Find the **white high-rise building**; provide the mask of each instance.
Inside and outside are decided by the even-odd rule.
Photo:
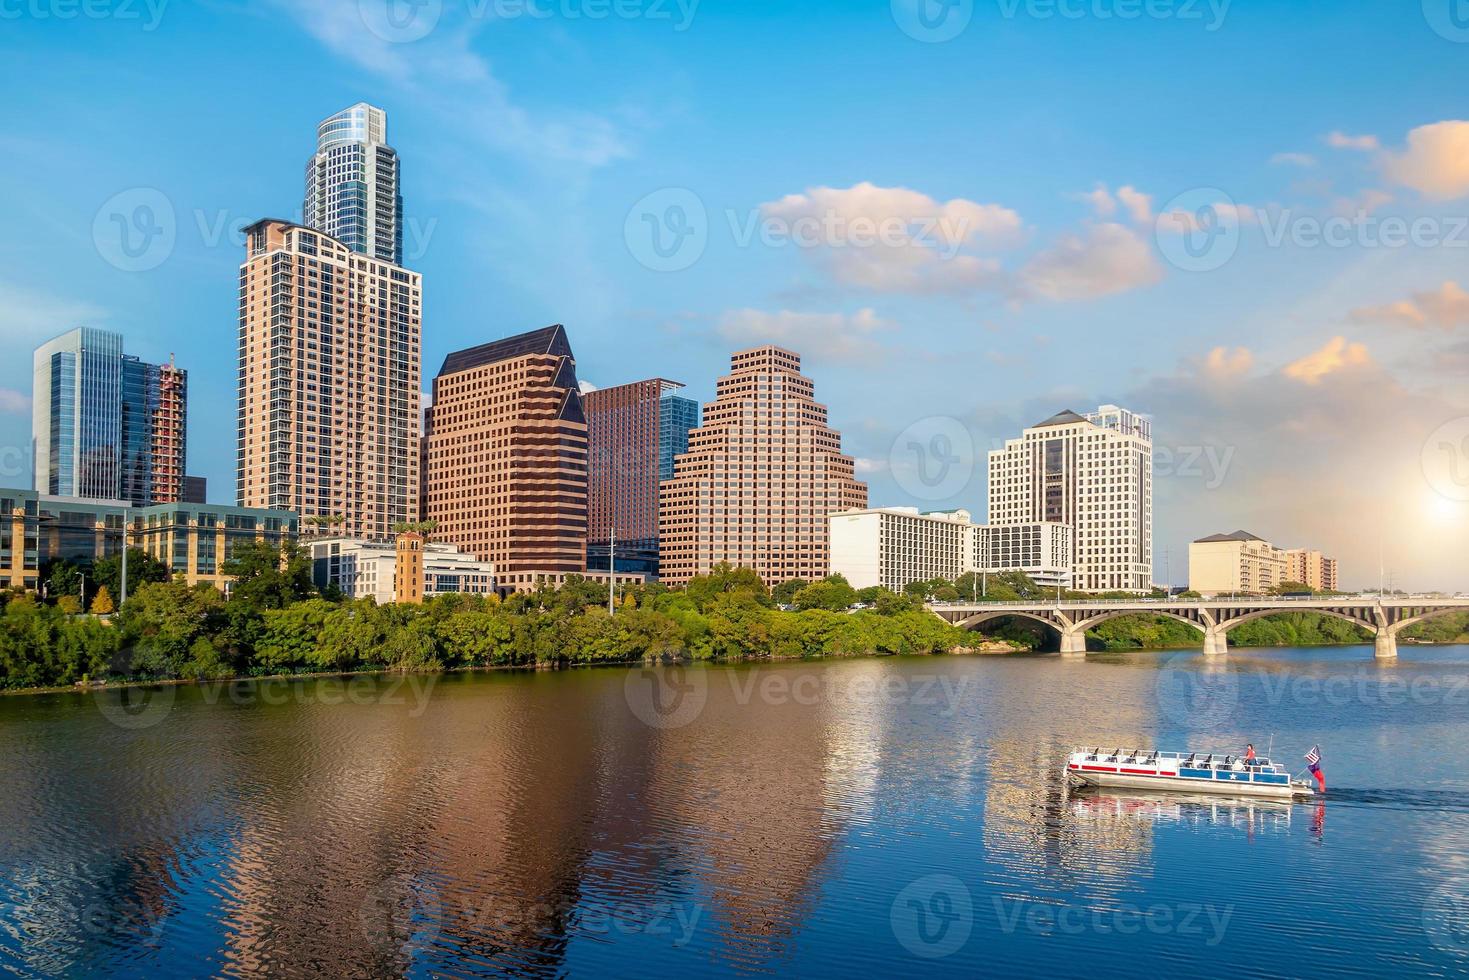
[[[1021,571],[1042,587],[1069,587],[1071,580],[1071,529],[1065,525],[1039,523],[1001,526],[973,524],[968,510],[921,513],[916,508],[896,507],[838,512],[829,517],[831,550],[830,573],[843,575],[854,588],[882,587],[898,593],[911,583],[943,579],[953,580],[970,571],[998,572]]]
[[[353,251],[402,266],[403,212],[398,154],[386,141],[386,115],[383,110],[361,102],[324,119],[318,126],[318,150],[307,163],[303,223],[340,241]]]
[[[1105,405],[1084,417],[1068,410],[1024,430],[1020,438],[1006,441],[1004,448],[989,452],[988,504],[990,525],[1009,525],[1039,522],[1066,524],[1072,528],[1074,549],[1072,587],[1079,590],[1145,592],[1152,588],[1152,446],[1150,418],[1112,405]]]

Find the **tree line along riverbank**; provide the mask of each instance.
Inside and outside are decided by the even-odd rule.
[[[923,583],[904,595],[877,589],[855,590],[840,576],[814,583],[786,582],[769,589],[752,570],[721,566],[676,591],[657,584],[620,589],[610,616],[606,586],[574,577],[564,587],[510,596],[444,595],[420,605],[377,605],[370,600],[351,600],[313,585],[308,557],[292,544],[281,550],[265,544],[238,549],[225,568],[237,580],[228,598],[210,585],[191,587],[146,573],[119,609],[107,618],[77,614],[75,602],[44,602],[32,595],[0,592],[0,689],[30,689],[71,685],[81,681],[200,680],[368,670],[431,670],[473,667],[555,666],[665,659],[757,659],[968,652],[985,638],[950,626],[922,608],[922,595],[966,592],[975,582]],[[1243,625],[1230,635],[1236,645],[1278,645],[1361,642],[1366,638],[1349,623],[1309,613],[1292,613]],[[1198,633],[1167,617],[1131,616],[1104,623],[1088,637],[1093,649],[1197,647]],[[984,586],[993,600],[1039,598],[1043,592],[1021,574],[990,576]],[[1016,651],[1042,646],[1048,638],[1022,620],[1008,620],[992,632]],[[1450,640],[1469,628],[1469,616],[1424,624],[1433,639]]]

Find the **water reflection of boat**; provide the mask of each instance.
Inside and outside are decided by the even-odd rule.
[[[1314,790],[1307,781],[1293,780],[1287,771],[1263,758],[1247,760],[1220,754],[1191,753],[1187,754],[1138,749],[1115,749],[1109,752],[1095,748],[1075,750],[1069,754],[1065,768],[1071,786],[1092,786],[1285,799],[1314,796]]]
[[[1291,823],[1292,804],[1284,801],[1253,797],[1223,797],[1210,794],[1134,791],[1126,793],[1086,787],[1073,790],[1069,800],[1072,815],[1077,821],[1098,823],[1125,820],[1194,825],[1206,824],[1252,829],[1287,829]]]

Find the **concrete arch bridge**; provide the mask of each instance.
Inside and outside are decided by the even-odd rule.
[[[1085,655],[1085,632],[1108,620],[1124,615],[1143,614],[1169,617],[1192,626],[1202,632],[1204,652],[1210,657],[1227,654],[1227,635],[1230,629],[1255,619],[1284,612],[1314,612],[1339,618],[1361,627],[1375,637],[1375,656],[1380,659],[1396,659],[1398,637],[1403,629],[1442,615],[1469,611],[1469,598],[1326,596],[1294,598],[1228,598],[1181,600],[1140,598],[1136,600],[1051,601],[1005,603],[983,602],[931,603],[927,608],[952,625],[970,630],[1000,617],[1015,616],[1038,622],[1059,633],[1061,654],[1075,656]]]

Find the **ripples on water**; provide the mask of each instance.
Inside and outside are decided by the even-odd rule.
[[[675,680],[696,693],[697,711],[650,718],[622,669],[263,685],[155,691],[151,710],[115,693],[0,699],[0,966],[17,975],[678,975],[987,972],[1128,976],[1163,970],[1251,976],[1462,975],[1469,971],[1469,783],[1462,760],[1469,710],[1456,686],[1469,672],[1469,649],[1413,648],[1396,667],[1372,664],[1370,648],[1238,653],[1220,670],[1191,655],[1108,655],[1080,663],[1040,657],[863,660],[691,669]],[[1310,744],[1321,743],[1332,794],[1323,806],[1067,791],[1058,768],[1071,744],[1101,742],[1235,750],[1274,736],[1274,755],[1295,767]]]

